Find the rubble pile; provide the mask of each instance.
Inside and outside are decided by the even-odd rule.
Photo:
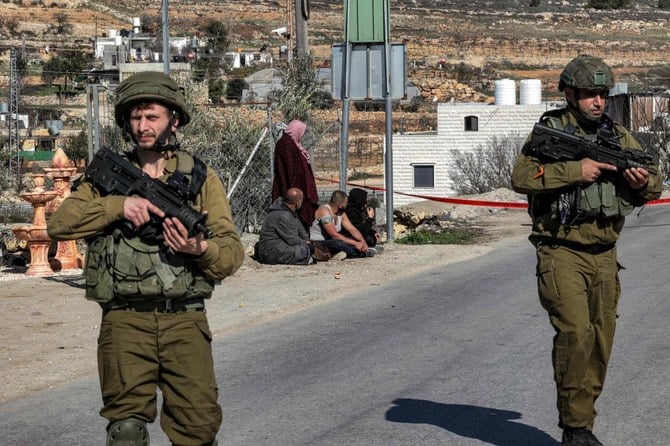
[[[410,232],[419,231],[428,231],[439,232],[452,227],[473,224],[485,220],[487,216],[507,212],[505,208],[483,206],[454,204],[435,201],[421,201],[399,207],[394,210],[394,234],[401,236]],[[463,199],[471,199],[475,201],[514,202],[524,202],[526,197],[509,189],[501,188],[486,193],[459,197]]]
[[[422,97],[427,100],[442,102],[450,102],[450,101],[462,103],[474,102],[493,103],[494,98],[486,95],[477,91],[468,85],[460,83],[456,80],[432,79],[424,79],[422,83],[418,85]]]

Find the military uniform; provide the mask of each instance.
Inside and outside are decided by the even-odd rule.
[[[602,390],[610,356],[615,329],[617,304],[621,293],[615,244],[624,225],[624,220],[634,207],[660,196],[662,185],[659,176],[651,175],[645,188],[633,190],[619,172],[609,172],[590,184],[583,184],[581,161],[571,161],[542,164],[530,149],[527,142],[513,169],[512,182],[515,191],[528,194],[533,227],[530,239],[536,248],[538,289],[541,303],[549,315],[550,321],[556,332],[553,344],[552,360],[558,396],[559,425],[564,429],[583,428],[592,431],[596,411],[594,404]],[[552,127],[575,129],[575,135],[592,138],[596,135],[586,134],[570,111],[563,109],[545,114],[540,120]],[[613,131],[623,149],[640,149],[639,145],[628,131],[620,125],[612,123]],[[608,116],[603,116],[602,121],[607,122]]]
[[[205,244],[198,240],[193,251],[200,255],[174,251],[168,246],[161,218],[146,222],[144,213],[137,229],[125,219],[124,206],[128,197],[102,193],[87,175],[47,222],[49,235],[55,240],[87,239],[88,244],[85,269],[87,298],[101,304],[102,319],[98,341],[98,368],[103,401],[102,416],[108,419],[107,445],[149,445],[149,439],[145,424],[156,419],[157,386],[163,394],[161,425],[173,445],[215,445],[222,418],[211,348],[212,339],[205,311],[205,300],[211,297],[215,283],[234,273],[243,262],[244,251],[235,227],[224,188],[216,173],[179,149],[174,130],[190,121],[179,86],[168,75],[142,71],[118,85],[115,112],[117,124],[127,132],[138,147],[123,155],[140,169],[138,153],[151,154],[149,166],[163,169],[159,181],[175,184],[185,205],[201,213],[207,211],[205,223],[212,233]],[[142,147],[135,136],[145,133],[151,136],[160,133],[150,147]],[[179,240],[179,249],[190,249],[189,241]],[[145,204],[140,201],[132,204],[148,211]],[[130,115],[134,109],[137,117],[131,126]]]
[[[164,396],[161,424],[174,444],[205,444],[215,437],[221,423],[221,409],[217,402],[218,390],[214,374],[210,343],[212,339],[204,309],[204,299],[209,298],[216,280],[220,280],[233,273],[243,262],[243,250],[233,222],[223,186],[214,171],[208,170],[206,179],[194,203],[195,210],[208,210],[207,225],[215,234],[208,242],[208,249],[203,255],[183,261],[186,255],[172,255],[161,248],[158,254],[138,254],[132,258],[123,253],[126,245],[140,252],[143,245],[136,237],[127,237],[119,230],[110,230],[110,225],[123,219],[123,196],[103,196],[86,178],[50,218],[49,233],[53,239],[89,239],[90,246],[101,245],[102,249],[88,254],[86,271],[87,298],[100,302],[103,312],[98,345],[99,374],[104,404],[100,414],[112,423],[129,417],[152,423],[156,416],[156,382]],[[163,181],[176,170],[178,156],[168,160]],[[184,268],[192,270],[189,275],[178,274]]]

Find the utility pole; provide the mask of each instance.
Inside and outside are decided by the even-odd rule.
[[[286,8],[287,20],[288,36],[286,40],[287,46],[287,58],[290,66],[293,56],[293,46],[292,42],[293,42],[295,38],[294,27],[294,23],[291,11],[291,3],[290,5],[291,0],[286,0]]]
[[[18,111],[19,89],[16,48],[12,47],[10,50],[10,88],[9,101],[8,128],[8,136],[9,150],[11,155],[12,150],[16,150],[16,167],[17,189],[20,187],[20,152],[19,129],[18,121],[19,121]],[[11,159],[9,166],[11,176]]]
[[[296,51],[296,56],[305,56],[308,52],[308,44],[307,21],[309,18],[309,0],[295,0],[295,19],[296,27],[295,31]]]
[[[162,5],[162,27],[163,49],[163,72],[168,75],[170,74],[170,46],[169,42],[168,21],[168,0],[163,0]]]

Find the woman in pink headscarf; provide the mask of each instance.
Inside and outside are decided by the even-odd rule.
[[[284,195],[288,189],[293,187],[301,189],[304,195],[303,203],[298,212],[303,224],[308,231],[314,219],[314,215],[319,203],[315,180],[308,151],[302,146],[301,142],[306,130],[306,124],[299,120],[294,120],[289,123],[282,136],[276,143],[274,158],[274,173],[272,193],[272,201]]]

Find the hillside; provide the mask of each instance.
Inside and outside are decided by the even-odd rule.
[[[670,12],[658,10],[656,0],[634,1],[632,8],[615,11],[601,11],[585,8],[585,1],[542,1],[538,7],[530,7],[527,0],[486,1],[482,0],[393,0],[391,4],[391,35],[393,41],[407,43],[412,80],[419,84],[433,77],[455,78],[458,74],[451,68],[459,65],[474,69],[473,75],[489,79],[530,76],[544,78],[548,90],[553,90],[556,74],[545,69],[557,70],[578,53],[591,53],[603,57],[614,66],[618,75],[634,85],[648,79],[648,69],[665,65],[670,48],[667,31]],[[0,4],[0,11],[5,19],[0,24],[4,44],[9,44],[9,24],[13,24],[14,44],[43,53],[48,45],[52,52],[75,45],[90,47],[91,37],[105,35],[108,29],[131,29],[132,17],[141,17],[144,24],[157,24],[160,20],[160,2],[128,0],[9,0]],[[276,48],[285,43],[284,39],[272,34],[272,29],[287,25],[287,5],[293,5],[293,0],[172,0],[169,4],[171,34],[195,34],[206,20],[219,20],[227,25],[233,48],[257,49],[264,45]],[[343,5],[341,1],[310,0],[309,47],[317,60],[329,60],[331,44],[343,41]],[[65,17],[73,27],[69,35],[54,35],[53,26]]]

